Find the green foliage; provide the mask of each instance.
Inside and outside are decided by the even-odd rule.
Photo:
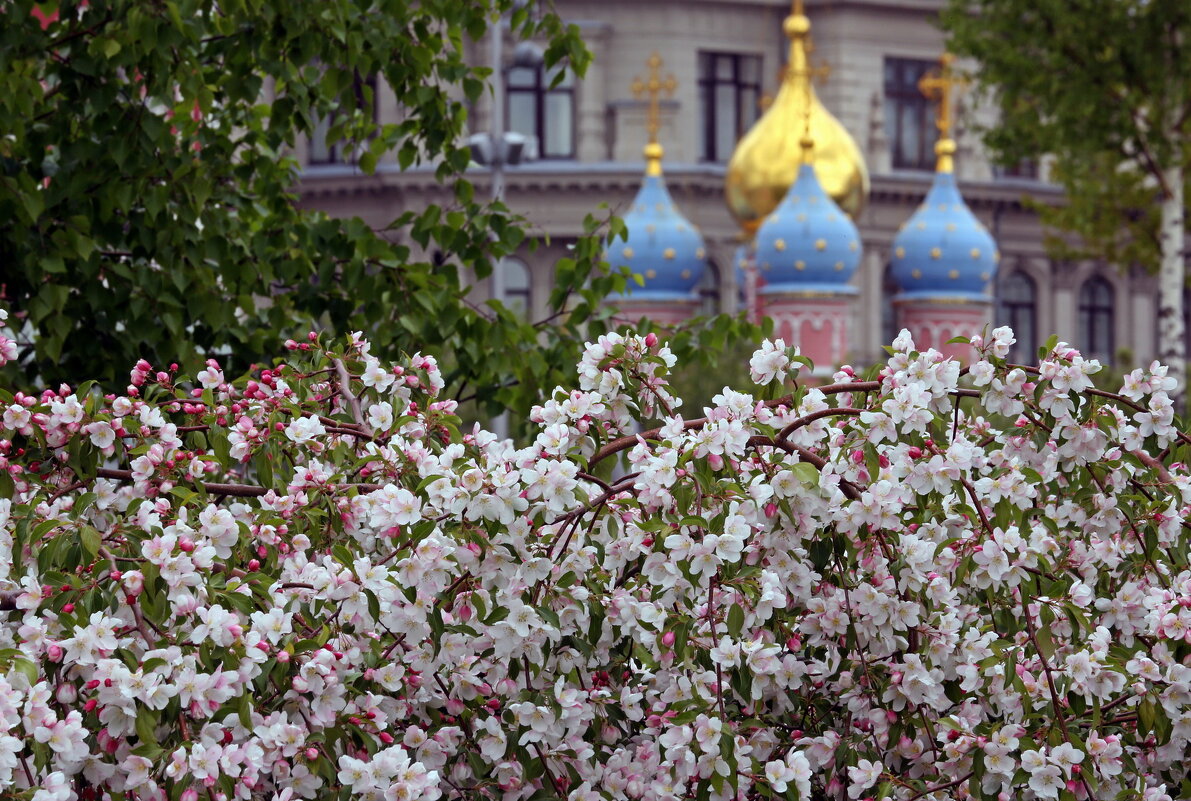
[[[996,124],[984,131],[985,140],[997,158],[1007,165],[1048,154],[1056,158],[1052,177],[1068,191],[1068,204],[1058,208],[1038,206],[1045,222],[1062,232],[1078,234],[1078,239],[1061,235],[1050,238],[1051,251],[1060,258],[1099,257],[1122,266],[1141,264],[1156,270],[1160,257],[1157,204],[1163,193],[1160,176],[1165,168],[1188,163],[1187,133],[1191,124],[1191,77],[1188,38],[1191,33],[1191,7],[1179,0],[952,0],[942,17],[950,49],[979,63],[974,78],[1000,113]]]
[[[334,1],[120,0],[42,4],[21,0],[6,5],[0,23],[0,257],[4,299],[27,325],[20,362],[26,379],[109,378],[138,358],[190,368],[217,352],[233,374],[275,351],[278,332],[299,338],[312,328],[367,331],[380,355],[427,348],[452,355],[454,387],[467,385],[485,402],[513,403],[556,381],[554,365],[573,364],[580,328],[604,318],[597,299],[625,282],[598,269],[602,232],[619,230],[591,220],[570,261],[560,265],[551,323],[528,325],[503,309],[471,306],[457,264],[487,276],[494,260],[524,245],[526,225],[500,204],[481,205],[462,174],[470,157],[462,142],[468,104],[484,92],[490,71],[465,60],[468,41],[482,37],[499,14],[509,14],[513,36],[544,41],[546,64],[566,64],[580,76],[591,58],[573,26],[564,26],[556,15],[506,0]],[[429,206],[404,213],[383,230],[296,207],[292,190],[298,174],[293,148],[334,112],[327,143],[356,149],[364,173],[393,153],[401,169],[422,165],[455,191],[451,207]],[[378,75],[410,113],[396,123],[375,124],[370,75]],[[448,265],[432,266],[420,253],[447,253]],[[35,9],[54,20],[43,28]]]

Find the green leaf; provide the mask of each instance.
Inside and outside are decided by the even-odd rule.
[[[732,604],[729,610],[726,621],[728,633],[735,639],[739,639],[744,624],[745,616],[743,609],[737,604]]]
[[[152,711],[144,707],[138,708],[135,724],[135,729],[138,737],[141,743],[153,746],[157,746],[158,742],[155,736],[154,731],[158,722]]]
[[[812,464],[808,462],[798,462],[790,468],[796,477],[801,481],[804,486],[811,487],[818,487],[820,476],[818,469]]]
[[[80,539],[85,550],[88,556],[93,558],[97,555],[102,542],[102,536],[96,529],[88,525],[84,525],[80,531]]]

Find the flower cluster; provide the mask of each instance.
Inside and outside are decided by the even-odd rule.
[[[460,425],[432,356],[380,363],[363,340],[287,342],[287,361],[232,381],[214,359],[193,379],[140,362],[123,394],[64,386],[38,394],[0,393],[0,789],[35,801],[321,799],[761,799],[1168,799],[1188,796],[1191,731],[1191,573],[1186,519],[1191,499],[1187,436],[1177,428],[1162,367],[1132,372],[1119,395],[1092,386],[1099,364],[1054,341],[1035,368],[1007,364],[1013,333],[1000,328],[975,341],[967,367],[899,335],[889,360],[866,375],[843,367],[829,386],[806,382],[798,350],[767,341],[749,362],[757,387],[724,388],[699,418],[683,419],[666,377],[675,359],[656,336],[609,335],[587,347],[574,389],[558,388],[532,413],[540,432],[524,447]]]

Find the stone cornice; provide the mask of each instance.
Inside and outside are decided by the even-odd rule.
[[[642,178],[642,165],[625,162],[580,163],[543,161],[505,171],[507,196],[582,192],[597,200],[602,196],[612,198],[636,190]],[[397,170],[394,165],[382,165],[374,176],[363,175],[348,165],[308,168],[300,176],[298,192],[306,200],[332,197],[394,195],[420,196],[450,194],[450,187],[438,183],[430,169]],[[1062,188],[1040,182],[1016,179],[988,181],[960,181],[960,188],[968,205],[975,210],[1024,211],[1023,198],[1027,196],[1054,203],[1062,202]],[[683,197],[721,196],[723,190],[724,166],[717,164],[668,164],[664,166],[667,185],[674,194]],[[870,204],[917,205],[925,196],[932,178],[930,173],[901,172],[873,176]],[[489,182],[487,169],[472,169],[466,174],[475,186],[478,195],[486,192]]]

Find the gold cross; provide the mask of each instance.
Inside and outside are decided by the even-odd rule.
[[[660,127],[660,99],[663,94],[669,98],[679,86],[673,74],[661,78],[662,59],[655,50],[647,60],[648,74],[647,78],[635,77],[631,85],[631,90],[636,98],[648,95],[649,103],[646,124],[650,144],[657,143]]]
[[[953,104],[958,91],[968,83],[963,77],[956,74],[952,67],[954,56],[945,52],[940,59],[940,67],[932,70],[921,78],[918,84],[919,91],[930,100],[938,104],[936,123],[941,139],[949,139],[954,124],[953,113]]]
[[[782,78],[801,90],[803,103],[803,129],[802,143],[804,150],[804,157],[809,157],[811,145],[812,83],[815,79],[826,78],[830,73],[830,68],[826,65],[815,67],[810,64],[810,54],[813,49],[809,36],[809,22],[801,13],[802,5],[801,0],[796,0],[793,14],[787,21],[801,20],[801,24],[797,24],[790,28],[792,38],[789,61],[783,71]]]
[[[812,81],[826,79],[831,73],[831,66],[825,63],[820,66],[809,66],[809,55],[814,51],[809,40],[806,44],[806,52],[808,56],[807,66],[801,67],[794,65],[784,65],[779,74],[779,82],[788,76],[796,79],[803,78],[807,80],[806,86],[808,91]]]

